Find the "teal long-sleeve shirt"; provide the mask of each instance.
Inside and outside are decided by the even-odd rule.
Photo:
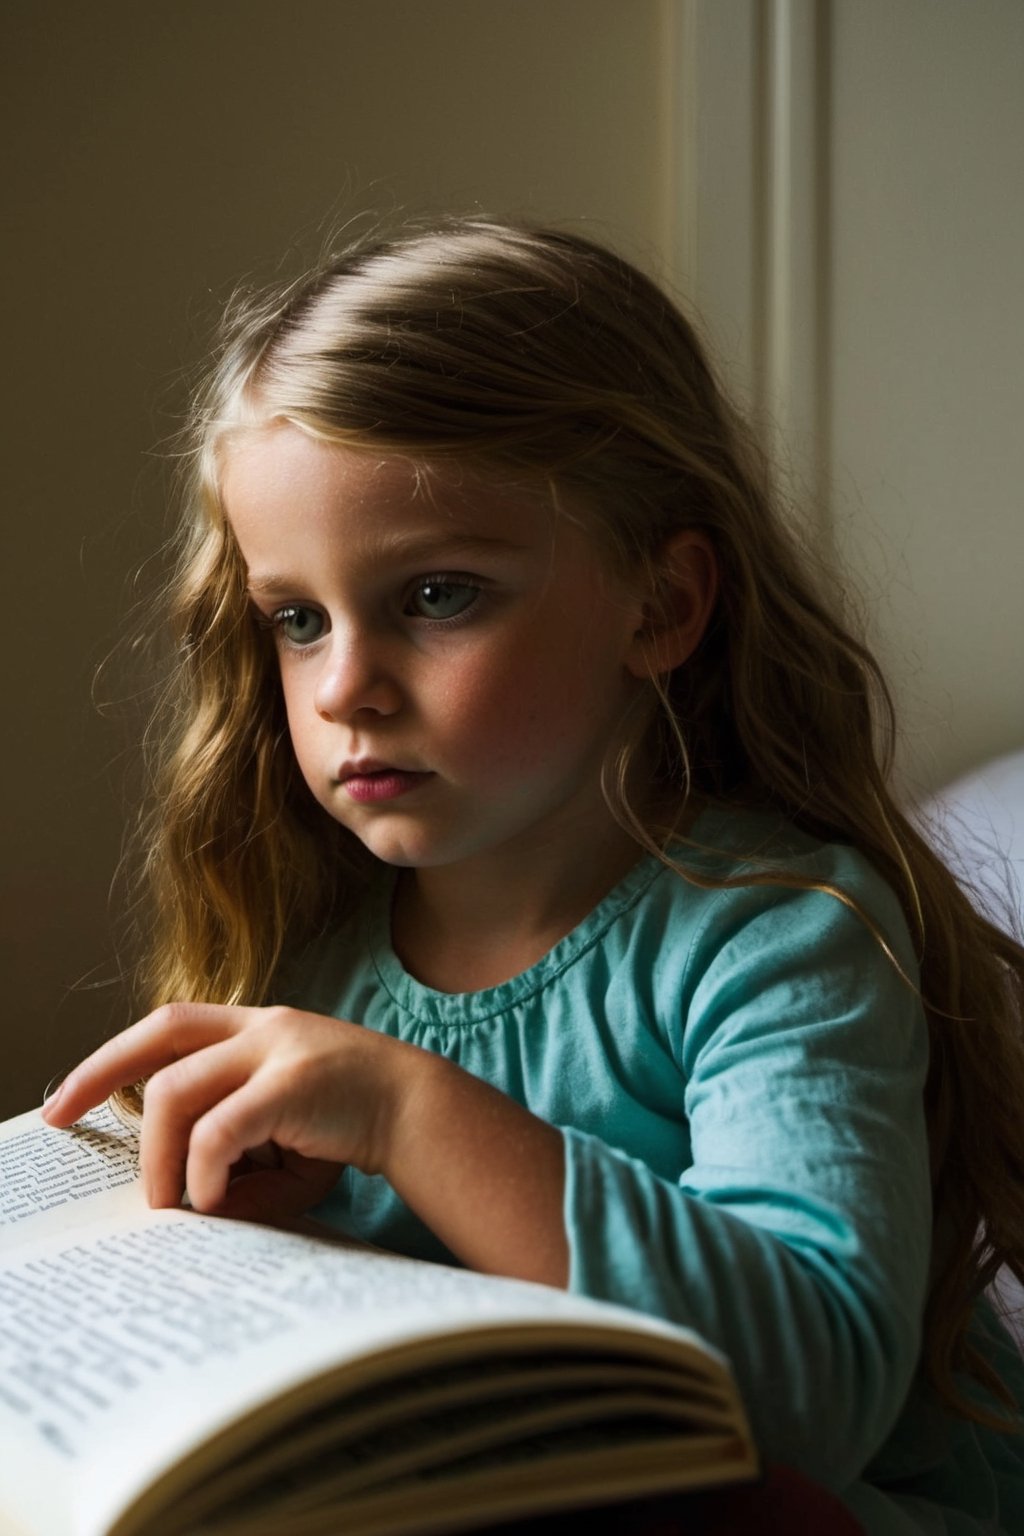
[[[316,945],[289,981],[287,1002],[352,1020],[442,1054],[562,1129],[566,1161],[564,1208],[572,1288],[690,1326],[729,1355],[765,1459],[795,1466],[844,1496],[872,1536],[1024,1531],[1024,1447],[939,1413],[916,1382],[930,1246],[930,1196],[922,1099],[928,1045],[910,940],[895,896],[864,859],[846,847],[818,844],[768,819],[707,814],[698,821],[680,861],[716,876],[771,869],[844,891],[861,913],[826,891],[772,883],[707,889],[645,858],[581,923],[530,970],[481,993],[444,994],[422,985],[404,970],[390,944],[391,876],[384,875],[360,915]],[[427,1258],[452,1258],[383,1181],[348,1170],[317,1214],[368,1241]],[[995,1333],[990,1351],[1024,1391],[1019,1362]]]

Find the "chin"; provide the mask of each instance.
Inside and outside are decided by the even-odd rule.
[[[396,869],[428,870],[449,867],[471,860],[478,850],[464,846],[456,842],[431,839],[367,839],[364,845],[370,853],[382,863]]]
[[[412,869],[429,867],[450,862],[445,854],[434,845],[413,839],[374,837],[360,838],[369,853],[382,863],[397,869]]]

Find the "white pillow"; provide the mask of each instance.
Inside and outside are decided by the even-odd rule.
[[[969,890],[977,905],[992,920],[1020,939],[1024,928],[1024,751],[1001,756],[957,780],[918,807],[918,817],[925,832]],[[989,1289],[990,1298],[1019,1349],[1024,1353],[1024,1287],[1004,1268]]]
[[[918,806],[918,818],[925,832],[969,890],[982,912],[1020,938],[1024,928],[1024,750],[997,758],[953,782]]]

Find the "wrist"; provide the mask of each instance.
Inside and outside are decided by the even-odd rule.
[[[508,1096],[443,1057],[410,1046],[410,1074],[393,1102],[380,1170],[397,1194],[454,1254],[469,1267],[564,1286],[568,1275],[568,1248],[563,1221],[564,1151],[560,1132]]]
[[[452,1073],[462,1075],[460,1070],[445,1058],[416,1045],[389,1039],[391,1061],[386,1091],[377,1095],[371,1144],[371,1165],[361,1169],[365,1173],[381,1176],[394,1187],[404,1182],[402,1174],[429,1156],[431,1144],[436,1146],[442,1103],[446,1096],[446,1084]]]

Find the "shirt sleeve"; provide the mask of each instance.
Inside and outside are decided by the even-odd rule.
[[[897,1419],[917,1362],[929,1254],[931,1205],[922,1094],[927,1061],[926,1029],[908,936],[893,895],[881,882],[862,872],[855,895],[882,930],[899,963],[894,965],[863,918],[829,892],[764,887],[717,892],[687,954],[666,968],[675,996],[668,1011],[693,1159],[674,1182],[590,1134],[567,1129],[565,1211],[573,1290],[630,1305],[690,1327],[729,1355],[764,1457],[797,1466],[826,1485],[840,1489],[861,1471]]]

